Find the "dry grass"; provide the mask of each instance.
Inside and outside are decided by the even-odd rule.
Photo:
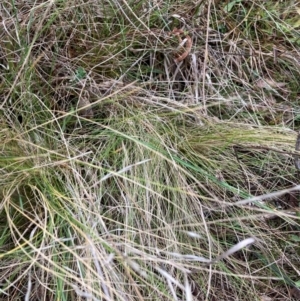
[[[53,1],[4,1],[0,5],[0,85],[1,105],[0,118],[2,143],[0,161],[0,300],[213,300],[297,300],[300,286],[299,257],[299,173],[294,167],[296,133],[299,126],[299,94],[300,62],[299,3],[295,1],[232,1],[225,4],[221,1],[93,1],[73,0]]]

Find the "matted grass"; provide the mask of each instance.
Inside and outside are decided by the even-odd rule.
[[[0,5],[0,96],[0,138],[2,142],[0,161],[0,300],[251,300],[299,300],[300,274],[299,172],[294,166],[296,134],[299,126],[299,94],[300,62],[299,3],[292,1],[255,1],[251,2],[235,1],[110,1],[4,1]],[[177,62],[186,49],[190,38],[192,46],[184,60]],[[180,43],[175,28],[182,30]]]

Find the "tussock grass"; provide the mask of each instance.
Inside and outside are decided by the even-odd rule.
[[[299,10],[295,2],[282,1],[275,4],[271,1],[240,2],[204,1],[199,2],[95,1],[3,1],[0,5],[0,63],[1,73],[0,138],[2,142],[0,161],[0,300],[263,300],[296,300],[299,289],[299,211],[298,172],[294,166],[296,133],[299,118]],[[192,50],[182,62],[173,62],[184,52],[187,35],[192,41]],[[172,32],[175,28],[183,28],[182,44]]]

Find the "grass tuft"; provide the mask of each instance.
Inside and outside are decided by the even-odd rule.
[[[299,122],[299,80],[300,76],[299,31],[299,9],[294,1],[257,1],[253,2],[233,1],[166,1],[80,1],[3,1],[0,5],[0,110],[0,137],[2,144],[0,151],[0,300],[220,300],[297,300],[300,288],[299,269],[299,172],[295,163],[299,155],[295,147]]]

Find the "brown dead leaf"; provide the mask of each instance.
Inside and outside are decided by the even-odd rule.
[[[272,301],[272,298],[265,295],[264,295],[260,297],[260,300],[263,301]]]
[[[262,78],[257,81],[256,82],[257,87],[262,88],[264,88],[268,90],[272,90],[274,88],[282,88],[286,86],[286,83],[281,82],[277,82],[271,79],[266,78]]]

